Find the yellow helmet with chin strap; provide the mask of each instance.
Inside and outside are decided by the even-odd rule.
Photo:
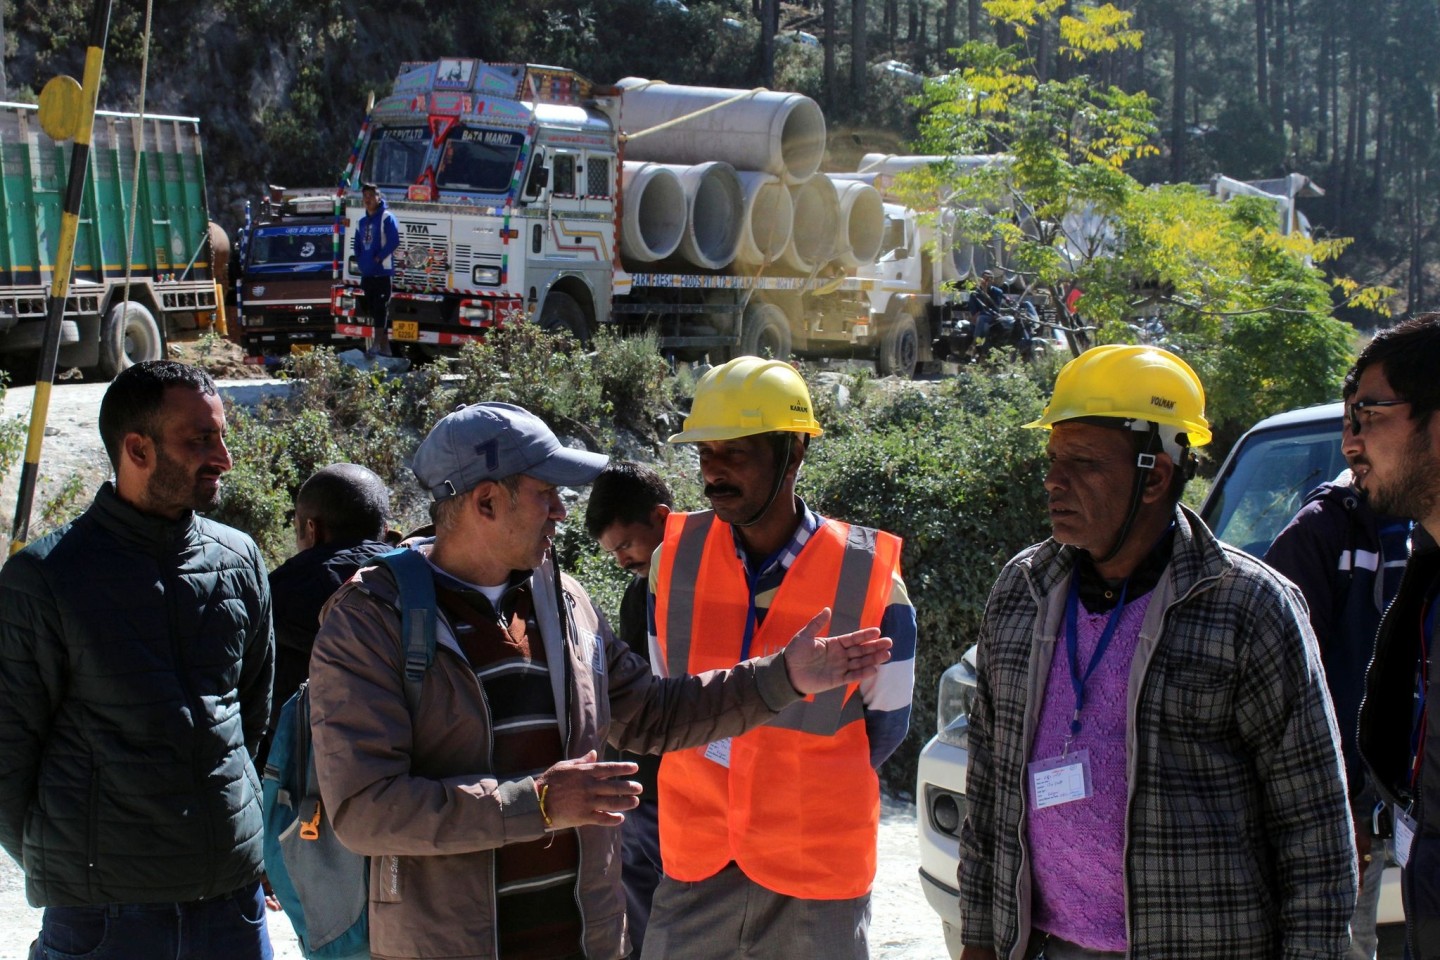
[[[678,443],[727,440],[774,432],[790,432],[818,436],[824,433],[814,416],[810,395],[804,380],[789,363],[742,355],[714,368],[703,376],[696,386],[690,415],[685,419],[682,431],[669,437],[667,442]]]
[[[1184,435],[1179,444],[1193,448],[1208,444],[1213,437],[1204,414],[1205,398],[1203,386],[1192,368],[1176,355],[1156,347],[1135,345],[1106,345],[1094,347],[1068,362],[1060,371],[1050,400],[1040,418],[1023,426],[1048,429],[1066,420],[1102,418],[1156,423],[1172,436]]]
[[[1194,473],[1196,462],[1191,449],[1211,442],[1211,432],[1204,414],[1204,388],[1192,368],[1176,355],[1154,347],[1134,345],[1106,345],[1094,347],[1068,362],[1060,371],[1049,403],[1039,418],[1023,427],[1049,429],[1061,422],[1095,423],[1146,434],[1143,452],[1137,453],[1128,511],[1111,548],[1095,562],[1104,563],[1119,555],[1140,512],[1147,477],[1157,464],[1155,453],[1165,452],[1175,466],[1181,484]],[[1178,499],[1180,487],[1172,487],[1172,496]]]

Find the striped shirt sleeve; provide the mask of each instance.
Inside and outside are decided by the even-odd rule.
[[[880,622],[881,634],[893,640],[890,660],[879,667],[876,675],[863,682],[860,690],[865,707],[865,723],[870,746],[870,759],[873,767],[878,768],[898,747],[907,733],[911,713],[917,633],[916,614],[898,570],[893,577],[891,597]]]

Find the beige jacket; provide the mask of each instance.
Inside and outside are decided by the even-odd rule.
[[[424,677],[419,714],[412,719],[406,705],[396,588],[387,569],[371,566],[342,588],[326,607],[312,657],[310,677],[315,758],[323,800],[343,844],[371,857],[370,939],[375,960],[479,960],[497,957],[492,850],[509,843],[534,840],[545,834],[533,780],[502,781],[490,774],[491,729],[488,708],[478,680],[441,622],[435,660]],[[776,656],[699,676],[662,679],[615,637],[578,582],[562,576],[569,629],[563,630],[557,612],[554,573],[547,561],[532,577],[535,605],[548,661],[556,703],[569,757],[577,758],[605,743],[643,754],[691,746],[742,733],[799,699]],[[579,827],[580,871],[576,892],[584,923],[584,953],[599,960],[624,957],[629,949],[620,876],[620,833],[615,828]]]

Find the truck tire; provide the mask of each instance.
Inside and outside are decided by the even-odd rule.
[[[779,360],[789,360],[791,351],[791,334],[788,316],[779,306],[769,303],[752,303],[745,309],[739,348],[740,354]]]
[[[163,346],[159,328],[154,317],[146,306],[136,301],[115,303],[102,321],[100,336],[100,357],[96,369],[106,379],[112,379],[122,371],[139,362],[163,358]]]
[[[553,290],[547,293],[538,321],[542,330],[553,333],[567,332],[583,345],[588,345],[591,339],[585,314],[579,303],[570,294]]]
[[[913,378],[918,362],[919,342],[915,318],[910,313],[898,313],[887,326],[877,350],[877,371],[882,376],[897,376],[907,379]]]

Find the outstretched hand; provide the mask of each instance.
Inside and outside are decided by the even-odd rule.
[[[867,628],[836,637],[819,636],[830,624],[831,612],[829,607],[823,609],[791,639],[783,651],[788,676],[793,687],[801,694],[810,695],[851,683],[859,682],[873,675],[878,667],[890,659],[891,638],[880,636],[877,628]]]
[[[617,826],[624,822],[623,811],[631,810],[638,806],[642,785],[624,778],[638,772],[638,765],[632,762],[597,762],[596,750],[591,750],[584,757],[559,762],[535,778],[537,794],[544,793],[543,811],[549,818],[548,829],[559,830],[584,825]]]

